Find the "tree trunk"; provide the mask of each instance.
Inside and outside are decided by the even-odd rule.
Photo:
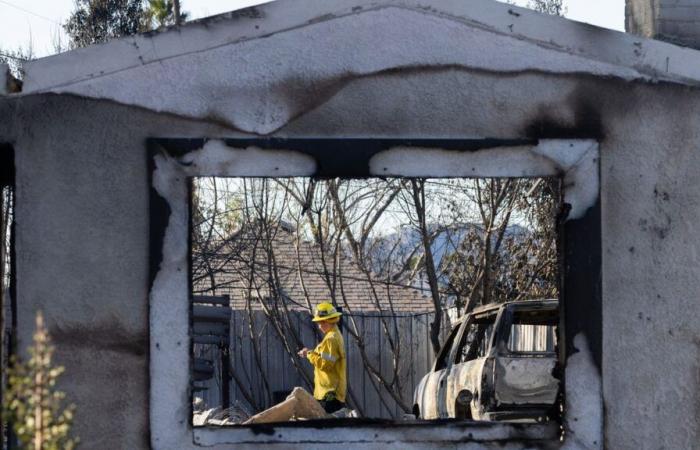
[[[174,0],[173,3],[174,15],[175,23],[176,25],[180,25],[181,21],[180,2],[179,0]]]
[[[430,325],[430,336],[431,344],[436,355],[439,353],[441,345],[440,340],[440,334],[442,318],[442,310],[438,283],[431,246],[431,240],[427,229],[425,205],[425,189],[424,180],[417,181],[411,180],[414,203],[418,219],[421,238],[424,247],[425,261],[425,267],[431,292],[435,314],[434,318]]]

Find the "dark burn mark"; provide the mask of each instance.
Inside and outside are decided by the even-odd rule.
[[[256,435],[269,435],[271,436],[275,434],[275,429],[273,425],[267,424],[255,424],[249,426],[252,433]]]
[[[469,431],[477,429],[491,429],[494,425],[488,422],[453,419],[420,420],[403,422],[397,422],[391,419],[369,418],[334,418],[332,419],[316,419],[270,423],[266,424],[232,425],[216,427],[204,427],[215,429],[239,428],[248,429],[257,429],[260,434],[271,434],[268,429],[275,428],[279,430],[289,428],[306,428],[321,429],[344,428],[365,428],[369,427],[381,429],[386,428],[412,428],[416,427],[431,428],[437,426],[444,426],[454,429]],[[530,432],[533,424],[512,423],[502,425],[516,432]],[[551,428],[545,424],[542,428]]]
[[[668,192],[664,191],[659,191],[657,186],[654,189],[654,196],[658,199],[662,200],[666,202],[670,201],[670,195]]]
[[[351,83],[367,79],[375,79],[385,77],[401,77],[425,74],[426,75],[449,72],[494,76],[500,79],[513,79],[528,75],[537,75],[550,78],[575,78],[591,85],[591,92],[595,92],[596,87],[600,89],[601,79],[616,81],[621,81],[614,78],[604,78],[584,72],[573,71],[565,74],[556,74],[540,69],[530,69],[507,71],[498,71],[480,68],[470,67],[460,64],[409,64],[409,65],[386,68],[370,73],[358,73],[350,72],[319,80],[310,80],[294,74],[270,88],[281,92],[283,96],[293,100],[294,110],[285,124],[269,133],[274,133],[304,116],[318,109],[330,101],[339,92]],[[584,136],[589,139],[598,137],[594,135],[587,135],[584,130],[579,133],[570,133],[566,136],[556,134],[537,136],[537,132],[531,135],[526,132],[520,134],[529,137],[554,137],[563,138]],[[581,90],[581,98],[585,99],[589,95]],[[565,126],[560,128],[568,129],[572,127]]]
[[[5,87],[8,93],[21,93],[23,86],[23,80],[16,78],[11,74],[8,68],[6,76],[6,85]]]
[[[314,18],[308,21],[307,24],[312,24],[319,23],[327,21],[334,19],[336,15],[328,13]]]
[[[163,256],[163,246],[166,230],[169,222],[171,211],[169,204],[156,190],[153,186],[153,176],[155,169],[155,157],[164,150],[159,146],[155,140],[148,140],[147,145],[149,184],[149,206],[150,212],[149,247],[150,254],[149,267],[149,291],[153,288],[153,284],[159,271]]]
[[[560,118],[555,117],[551,112],[549,106],[542,105],[539,109],[538,116],[527,124],[522,132],[526,137],[537,139],[594,139],[600,141],[604,139],[605,133],[600,111],[600,107],[593,103],[592,96],[578,90],[568,98],[567,102],[574,112],[574,122],[567,122]]]
[[[372,157],[381,152],[397,147],[433,148],[447,151],[468,152],[504,147],[529,146],[537,145],[537,140],[529,139],[365,139],[358,138],[342,139],[297,139],[275,138],[252,138],[250,139],[224,139],[225,144],[233,149],[244,149],[250,147],[277,151],[281,149],[298,152],[312,157],[317,165],[316,178],[350,177],[360,178],[378,175],[370,173],[369,164]],[[149,144],[153,156],[163,151],[174,157],[180,157],[189,152],[200,149],[207,143],[208,139],[150,139]],[[165,202],[153,189],[151,193],[158,198],[152,197],[152,205],[157,206],[159,199]],[[163,234],[166,227],[162,227]],[[169,207],[166,212],[169,216]],[[152,243],[157,241],[152,239]]]
[[[59,94],[53,93],[29,94],[25,99],[33,96],[68,97],[83,100],[124,106],[139,111],[154,113],[163,117],[209,124],[233,131],[259,136],[268,136],[280,131],[297,120],[322,107],[349,84],[366,79],[372,79],[384,77],[400,77],[421,74],[429,75],[434,73],[455,72],[477,75],[487,75],[503,79],[516,79],[523,76],[535,75],[553,79],[572,79],[586,86],[577,97],[582,98],[581,103],[586,103],[586,98],[599,98],[603,86],[608,86],[620,92],[633,85],[652,85],[654,89],[680,91],[685,94],[699,92],[697,87],[679,85],[673,82],[656,80],[652,81],[641,79],[630,82],[612,76],[603,77],[580,71],[575,71],[564,73],[553,73],[539,69],[518,70],[505,72],[464,66],[457,64],[415,64],[384,69],[369,73],[356,73],[350,72],[318,80],[311,79],[295,75],[266,87],[266,92],[281,95],[287,100],[290,107],[290,116],[276,128],[264,133],[242,128],[229,118],[211,111],[203,115],[191,115],[167,111],[155,111],[147,107],[106,98],[94,99],[83,95],[67,93]],[[576,131],[592,120],[577,120],[577,124],[563,124],[549,113],[544,104],[539,114],[524,125],[520,135],[532,137],[561,137],[582,135],[586,138],[596,138],[597,133],[602,136],[602,127],[589,126],[582,128],[601,131],[588,136],[584,131]],[[193,22],[204,24],[227,17],[227,14],[198,20]],[[580,108],[578,116],[586,118],[584,108]],[[628,103],[620,112],[624,113],[629,107]],[[567,136],[558,135],[556,129]]]
[[[50,332],[52,339],[56,345],[95,349],[102,351],[109,351],[142,357],[146,355],[148,350],[148,340],[145,333],[132,333],[128,331],[115,320],[107,320],[96,323],[92,322],[89,326],[79,325],[64,326],[57,324],[51,327]]]
[[[284,429],[301,429],[308,430],[307,437],[295,443],[308,445],[317,444],[328,444],[328,440],[317,440],[312,437],[317,430],[332,434],[335,431],[351,429],[374,429],[378,431],[367,435],[367,439],[358,439],[351,442],[357,444],[361,443],[408,444],[415,443],[424,445],[428,442],[440,443],[440,446],[452,446],[460,444],[475,443],[483,444],[490,448],[498,448],[515,445],[521,448],[542,449],[560,448],[554,440],[558,433],[558,426],[554,424],[535,425],[531,424],[497,424],[449,419],[442,419],[427,421],[395,422],[390,420],[361,418],[355,419],[342,419],[335,419],[283,422],[269,424],[237,425],[222,427],[208,427],[212,429],[222,428],[235,429],[248,429],[257,436],[270,436],[267,441],[255,440],[256,445],[280,445],[284,438]],[[436,429],[436,427],[457,432],[462,437],[444,442],[437,440],[414,440],[410,438],[395,440],[385,437],[379,430],[392,430],[424,428]],[[474,431],[478,429],[492,429],[496,426],[504,428],[499,434],[508,437],[475,436]],[[533,433],[533,427],[540,427],[539,431]]]
[[[232,18],[240,18],[257,19],[261,19],[265,17],[265,14],[262,9],[256,6],[252,6],[250,7],[244,8],[227,13]]]
[[[560,269],[563,281],[561,286],[562,310],[562,323],[564,332],[565,352],[565,359],[580,351],[574,346],[574,338],[581,333],[587,340],[592,357],[600,376],[602,364],[602,288],[601,211],[600,199],[588,210],[584,216],[578,219],[570,219],[562,224],[559,233]]]
[[[10,186],[14,185],[15,173],[14,154],[12,146],[8,144],[0,144],[0,186]]]

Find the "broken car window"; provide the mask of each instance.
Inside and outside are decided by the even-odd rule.
[[[449,355],[451,352],[453,344],[461,326],[456,326],[451,332],[447,340],[443,346],[440,352],[436,361],[435,367],[435,371],[442,370],[446,368]]]
[[[515,353],[553,353],[556,351],[557,337],[557,324],[556,311],[543,311],[539,312],[515,312],[508,340],[508,351]]]
[[[486,356],[494,327],[494,323],[496,318],[495,314],[481,318],[477,318],[472,321],[463,335],[461,343],[456,355],[456,363],[458,364]]]

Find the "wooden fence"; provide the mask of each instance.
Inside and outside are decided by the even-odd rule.
[[[414,388],[420,380],[431,368],[434,358],[429,336],[429,326],[433,314],[381,316],[377,314],[367,313],[344,317],[341,329],[345,340],[349,389],[348,402],[365,417],[380,418],[400,418],[405,412],[385,387],[381,386],[365,367],[357,341],[349,332],[353,320],[365,342],[365,351],[369,363],[391,382],[393,371],[392,353],[387,335],[383,330],[382,319],[387,323],[393,340],[399,350],[398,367],[398,381],[401,387],[399,394],[404,404],[411,408]],[[279,401],[295,386],[301,386],[311,391],[312,387],[299,372],[272,324],[267,319],[262,311],[247,312],[234,310],[231,322],[230,353],[231,369],[230,398],[232,404],[240,403],[246,406],[253,412],[266,408]],[[305,347],[313,348],[320,338],[307,312],[289,312],[290,328],[294,329]],[[197,383],[201,390],[196,395],[201,397],[208,408],[220,405],[220,380],[214,379]],[[215,346],[197,345],[195,349],[196,356],[209,359],[217,364],[220,359],[214,354],[218,351]],[[306,361],[299,361],[309,380],[313,379],[311,367]],[[449,318],[445,313],[442,340],[449,331]],[[251,331],[256,339],[251,339]],[[214,373],[220,373],[217,367]]]

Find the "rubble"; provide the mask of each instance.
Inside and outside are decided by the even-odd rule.
[[[201,398],[195,397],[193,401],[193,426],[197,427],[204,426],[220,426],[243,425],[317,419],[331,419],[354,418],[360,417],[357,411],[347,408],[343,408],[331,414],[326,413],[321,405],[311,394],[301,387],[295,387],[285,400],[253,416],[243,404],[236,402],[232,407],[225,409],[219,408],[204,409],[204,404]]]
[[[249,419],[251,414],[244,405],[237,401],[231,408],[223,409],[219,407],[206,410],[198,410],[198,407],[202,405],[201,399],[196,398],[194,402],[193,426],[205,426],[209,425],[220,426],[237,425],[243,423]]]
[[[347,408],[341,408],[341,409],[332,413],[331,416],[334,418],[342,419],[347,418],[359,418],[360,416],[358,412],[358,411]]]

